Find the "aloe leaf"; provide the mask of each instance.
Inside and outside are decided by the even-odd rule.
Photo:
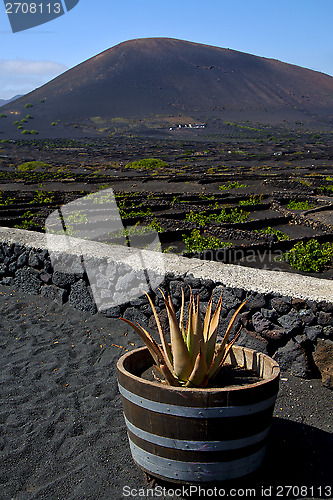
[[[210,366],[214,355],[218,331],[218,327],[221,313],[222,305],[222,292],[213,316],[213,317],[209,326],[208,335],[206,360],[207,358],[207,365]]]
[[[212,378],[218,369],[220,364],[225,358],[226,345],[227,345],[229,334],[241,309],[245,305],[247,301],[246,301],[241,304],[233,315],[230,321],[227,329],[225,333],[222,341],[215,353],[213,360],[209,369],[209,378]]]
[[[214,369],[209,373],[209,379],[212,379],[211,380],[215,378],[222,367],[226,359],[231,348],[237,340],[239,337],[242,327],[241,327],[238,332],[234,338],[225,348],[225,349],[221,350],[219,354],[219,359],[216,361]]]
[[[240,327],[237,333],[233,339],[227,346],[225,349],[223,358],[221,362],[221,366],[224,363],[231,348],[238,339],[240,335],[242,328],[243,327]]]
[[[192,372],[190,375],[186,386],[191,387],[189,386],[201,387],[208,378],[207,373],[207,365],[205,356],[202,350],[202,345],[200,342],[199,350],[194,365]]]
[[[224,361],[225,357],[226,347],[230,331],[240,311],[247,301],[244,301],[238,308],[235,312],[230,321],[222,341],[221,343],[216,351],[215,356],[213,360],[209,369],[209,378],[213,377],[216,371],[218,370],[220,363]],[[232,343],[236,340],[234,339]]]
[[[203,337],[206,342],[208,338],[209,326],[211,318],[212,304],[213,296],[211,296],[209,301],[207,307],[204,320],[203,331]]]
[[[162,360],[165,364],[164,354],[156,342],[150,334],[140,325],[136,325],[132,322],[124,318],[118,318],[125,322],[135,330],[139,335],[149,350],[155,362],[160,365]]]
[[[183,336],[179,328],[179,326],[174,309],[171,306],[169,301],[161,291],[163,296],[167,311],[169,320],[170,328],[171,345],[173,357],[173,370],[175,374],[179,379],[183,381],[187,380],[192,370],[192,366],[189,354],[183,338]]]
[[[170,371],[172,372],[173,368],[172,363],[172,355],[170,347],[168,341],[167,343],[166,335],[162,327],[155,307],[149,295],[145,292],[144,292],[148,299],[152,309],[157,326],[163,350],[164,350],[165,358],[166,363]]]
[[[195,303],[193,295],[192,296],[193,307],[192,312],[193,334],[193,346],[192,350],[191,357],[192,364],[194,364],[198,354],[201,345],[202,354],[206,357],[206,345],[203,338],[203,329],[201,320],[200,311],[199,294],[197,297],[197,304],[195,308]]]
[[[184,318],[185,300],[184,292],[183,288],[181,288],[182,298],[180,314],[179,326],[183,336],[184,340],[185,342],[186,340],[186,332],[184,326]]]
[[[221,362],[224,357],[224,351],[219,351],[221,352],[215,352],[215,355],[213,360],[208,370],[208,377],[209,379],[213,378],[216,374],[218,369],[220,366]]]
[[[221,348],[223,348],[226,344],[227,343],[230,332],[239,313],[240,311],[247,302],[248,301],[244,301],[237,309],[231,319],[227,328],[221,344]]]
[[[209,326],[208,337],[208,341],[210,337],[213,333],[214,333],[218,326],[221,312],[222,306],[222,292],[221,290],[221,295],[217,305],[211,321]]]
[[[199,293],[197,297],[196,317],[196,321],[195,326],[196,324],[196,328],[195,330],[198,335],[202,341],[204,340],[203,337],[203,327],[201,319],[201,315],[199,297]],[[204,341],[203,344],[201,345],[204,345]]]
[[[188,316],[186,328],[186,341],[187,347],[190,357],[192,356],[193,346],[193,314],[192,316],[193,305],[192,301],[190,301],[188,307]]]
[[[169,385],[174,386],[179,386],[181,385],[178,380],[170,371],[167,365],[163,364],[161,364],[159,368],[160,373],[162,374]]]
[[[174,314],[175,316],[176,314],[173,302],[170,295],[168,293],[166,297],[166,298],[171,309]],[[160,290],[164,297],[165,299],[165,297],[162,291]]]

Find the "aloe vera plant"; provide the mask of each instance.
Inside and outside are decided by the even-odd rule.
[[[229,335],[238,314],[246,302],[242,303],[235,312],[229,323],[221,343],[217,345],[217,335],[222,306],[222,292],[215,310],[213,314],[213,294],[208,303],[203,323],[201,319],[199,296],[195,299],[191,290],[188,308],[188,318],[185,326],[184,322],[185,302],[184,292],[182,288],[182,299],[179,322],[176,316],[174,305],[170,296],[161,291],[168,315],[170,330],[170,345],[167,339],[166,334],[162,327],[156,310],[150,296],[146,293],[155,318],[161,343],[160,346],[145,328],[124,318],[120,318],[133,328],[140,336],[148,348],[153,358],[156,368],[163,377],[166,384],[174,386],[197,387],[207,387],[221,369],[230,349],[238,336],[237,334],[232,341],[228,342]]]

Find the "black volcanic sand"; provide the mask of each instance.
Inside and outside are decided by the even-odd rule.
[[[62,307],[40,297],[22,294],[9,287],[0,286],[1,407],[0,412],[0,500],[19,499],[125,499],[123,488],[127,486],[134,490],[128,498],[149,498],[138,488],[146,488],[144,475],[131,459],[116,380],[116,361],[125,350],[141,344],[122,322],[75,310],[66,305]],[[331,480],[333,393],[321,386],[320,380],[302,380],[285,373],[282,380],[265,461],[263,466],[253,475],[234,482],[219,484],[228,491],[230,487],[256,489],[256,498],[261,498],[261,486],[273,487],[271,498],[276,498],[277,486],[313,486],[314,490],[306,498],[322,498],[331,497],[324,488]],[[294,494],[287,496],[284,491],[278,498],[303,498],[294,487]],[[157,496],[164,499],[186,498],[186,493],[180,497],[168,493]],[[154,486],[173,488],[172,484],[159,481]]]

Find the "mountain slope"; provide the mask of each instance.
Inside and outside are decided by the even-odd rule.
[[[11,98],[6,100],[7,99],[0,99],[0,106],[3,106],[23,96],[21,95],[15,95],[15,96]]]
[[[31,102],[34,107],[34,117],[39,128],[49,128],[52,122],[71,125],[84,123],[88,126],[98,116],[101,125],[123,118],[141,118],[158,115],[171,116],[183,115],[198,120],[206,121],[212,118],[229,119],[234,116],[240,120],[257,119],[267,123],[298,119],[330,122],[333,115],[333,78],[325,74],[273,60],[231,50],[178,40],[157,38],[132,40],[113,47],[69,70],[45,85],[3,108],[24,116],[24,105]]]

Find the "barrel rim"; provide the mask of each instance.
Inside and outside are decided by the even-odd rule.
[[[171,386],[155,381],[150,381],[132,373],[125,368],[126,360],[137,353],[146,351],[147,355],[151,356],[147,347],[145,346],[134,349],[122,355],[117,362],[117,370],[123,375],[139,383],[143,383],[148,386],[175,392],[183,392],[188,394],[192,393],[211,394],[218,392],[243,391],[246,389],[260,387],[280,377],[280,368],[278,363],[272,358],[265,353],[241,346],[232,346],[232,350],[240,350],[249,354],[257,354],[262,357],[270,363],[272,367],[272,374],[268,377],[264,378],[257,382],[237,387],[234,386],[197,388],[180,386]],[[153,358],[152,360],[152,366],[153,364]]]

